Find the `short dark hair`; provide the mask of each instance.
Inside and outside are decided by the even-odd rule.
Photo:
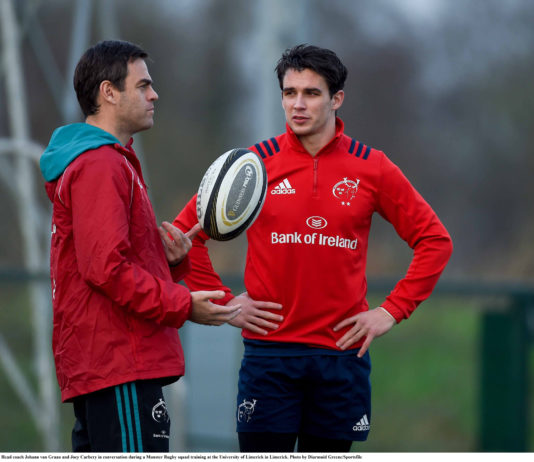
[[[276,66],[275,70],[279,81],[280,88],[283,89],[283,80],[286,73],[290,68],[299,71],[309,69],[321,75],[326,81],[331,98],[336,93],[344,88],[345,81],[348,73],[347,69],[335,53],[331,50],[311,45],[301,44],[290,48],[286,49]]]
[[[128,63],[140,59],[146,59],[149,55],[138,46],[126,41],[110,40],[100,42],[87,50],[80,59],[76,67],[73,80],[74,88],[82,111],[86,117],[97,113],[99,109],[97,98],[101,81],[108,80],[122,92],[128,69]]]

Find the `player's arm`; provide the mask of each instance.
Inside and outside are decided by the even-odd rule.
[[[210,237],[201,230],[191,241],[192,245],[188,255],[191,266],[191,271],[183,278],[189,289],[194,291],[201,290],[212,290],[223,291],[225,294],[223,298],[217,300],[216,303],[224,305],[235,297],[229,287],[225,286],[220,277],[214,269],[209,254],[206,244]],[[196,194],[173,221],[173,225],[183,232],[186,232],[198,224],[196,212]]]
[[[377,197],[377,211],[388,221],[393,225],[400,238],[404,240],[413,251],[412,260],[405,275],[397,284],[381,306],[399,322],[409,317],[419,304],[430,296],[451,256],[453,247],[451,237],[437,215],[431,207],[415,189],[397,166],[384,156],[382,160],[381,181]]]
[[[210,237],[201,230],[192,241],[192,246],[188,254],[191,270],[184,278],[186,285],[192,290],[214,290],[223,291],[226,295],[214,303],[231,306],[236,304],[240,305],[241,312],[229,323],[236,327],[243,328],[262,334],[266,334],[268,329],[274,329],[278,327],[276,323],[282,320],[281,316],[272,314],[266,309],[281,309],[281,305],[272,302],[252,300],[246,293],[235,298],[230,289],[222,281],[218,273],[214,270],[206,243]],[[172,224],[182,230],[189,230],[198,223],[196,212],[196,194],[178,215]]]
[[[360,352],[360,356],[365,352],[373,340],[389,331],[396,323],[408,318],[420,303],[429,297],[448,261],[452,252],[452,241],[447,231],[431,207],[420,195],[396,166],[384,156],[382,160],[382,170],[376,196],[378,212],[393,225],[398,234],[413,250],[413,257],[406,274],[398,283],[380,307],[342,320],[334,329],[338,331],[347,326],[353,326],[336,342],[340,348],[345,349],[364,340]]]

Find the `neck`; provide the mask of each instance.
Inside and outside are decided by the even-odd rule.
[[[314,158],[322,148],[323,148],[335,137],[336,129],[335,118],[333,123],[329,125],[326,129],[318,133],[306,135],[297,135],[297,137],[303,146],[309,154]]]
[[[97,115],[88,116],[85,121],[88,124],[99,128],[113,135],[120,141],[121,145],[125,146],[131,138],[132,134],[122,132],[116,128],[113,124],[106,121],[104,117],[99,117],[97,113]]]

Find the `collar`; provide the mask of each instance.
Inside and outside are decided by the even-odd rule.
[[[341,139],[344,132],[344,122],[338,117],[336,117],[336,121],[335,134],[333,138],[324,146],[320,150],[316,155],[321,155],[331,151],[335,149]],[[290,145],[294,150],[305,153],[309,155],[308,151],[304,147],[299,139],[287,123],[286,124],[286,131]]]
[[[143,176],[140,162],[132,146],[133,142],[133,137],[131,137],[126,145],[122,145],[118,143],[115,143],[114,148],[123,155],[134,168],[135,169],[143,184],[146,187]]]

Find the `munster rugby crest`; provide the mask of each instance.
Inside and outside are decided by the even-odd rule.
[[[358,189],[359,184],[360,180],[356,178],[357,181],[349,180],[345,177],[342,181],[340,181],[334,185],[332,192],[335,197],[340,200],[342,205],[350,206],[352,200],[355,196]]]
[[[152,416],[153,420],[159,423],[165,422],[169,422],[170,420],[167,409],[166,404],[164,400],[160,398],[158,402],[153,408],[152,411]]]
[[[257,400],[253,399],[252,401],[247,401],[245,398],[242,403],[238,407],[238,422],[242,422],[249,423],[252,418],[252,414],[254,413]]]

